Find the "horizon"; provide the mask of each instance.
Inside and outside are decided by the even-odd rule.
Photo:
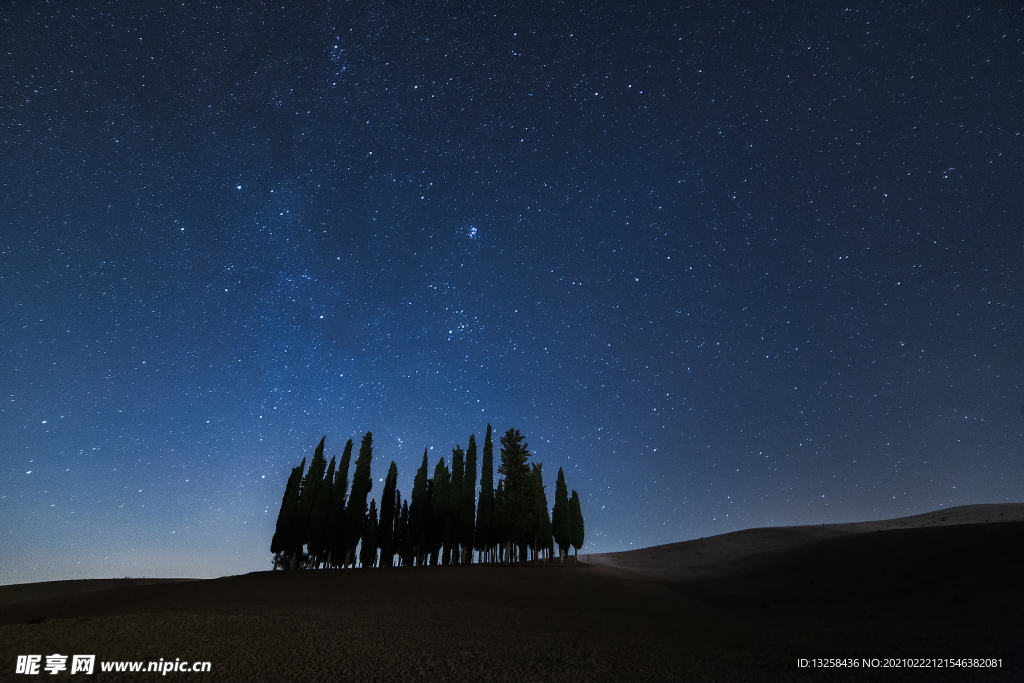
[[[693,541],[705,541],[729,534],[772,528],[793,528],[894,521],[898,521],[906,518],[974,507],[1024,506],[1024,500],[1005,503],[972,503],[950,507],[924,511],[900,517],[863,519],[793,525],[779,524],[725,530],[709,536],[702,536],[646,546],[609,551],[588,550],[579,554],[585,562],[588,555],[603,555],[646,550]],[[115,575],[87,576],[59,579],[41,579],[3,583],[0,587],[60,581],[113,580],[205,580],[240,576],[256,572],[272,572],[276,570],[254,568],[247,571],[232,573],[217,573],[206,575],[185,575],[163,576],[145,574],[141,575]],[[514,566],[521,563],[475,563],[464,565],[423,565],[422,568],[443,570],[457,567],[476,566],[487,566],[491,567]],[[351,571],[380,568],[353,567],[355,568],[333,568],[326,571]],[[422,567],[418,566],[397,567],[391,568],[398,570]]]
[[[313,2],[297,7],[16,6],[5,16],[7,97],[0,119],[6,162],[0,174],[0,337],[3,341],[0,494],[0,584],[136,573],[228,575],[270,568],[269,546],[288,473],[326,434],[328,459],[365,431],[374,432],[371,498],[379,496],[390,460],[405,498],[425,446],[433,463],[487,428],[521,430],[535,462],[545,463],[549,504],[558,467],[581,497],[587,554],[640,548],[758,527],[887,519],[965,505],[1019,502],[1024,489],[1023,318],[1016,295],[1022,278],[1024,92],[1020,80],[1024,9],[1013,7],[749,7],[730,1],[703,8],[596,5],[584,9],[338,8]]]

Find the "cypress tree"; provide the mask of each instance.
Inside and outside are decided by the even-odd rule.
[[[397,488],[397,464],[391,461],[379,506],[376,500],[366,503],[371,488],[372,433],[367,432],[362,441],[351,486],[347,480],[354,444],[349,438],[339,464],[333,456],[328,464],[324,457],[325,437],[317,445],[308,470],[305,459],[289,474],[271,543],[275,569],[287,559],[291,567],[333,565],[354,565],[357,558],[363,566],[388,566],[407,565],[472,563],[474,547],[482,552],[481,556],[508,562],[552,558],[556,541],[563,562],[573,547],[575,560],[585,540],[584,523],[577,491],[568,498],[564,470],[559,467],[553,508],[548,508],[542,465],[528,462],[531,455],[522,433],[510,428],[501,438],[500,480],[494,489],[492,428],[488,425],[481,464],[480,495],[476,501],[477,450],[475,436],[471,434],[467,452],[455,446],[450,471],[444,458],[439,459],[432,478],[428,480],[428,448],[414,479],[411,501],[404,500]],[[501,544],[501,553],[495,554],[496,544]],[[308,545],[308,565],[303,550]]]
[[[278,566],[278,555],[290,556],[293,551],[293,544],[294,528],[296,521],[300,487],[305,465],[305,458],[299,466],[292,469],[288,478],[282,500],[270,549],[275,556],[274,564],[275,570]],[[294,566],[294,558],[292,558],[292,566]]]
[[[449,504],[450,473],[442,457],[435,466],[431,496],[432,504],[432,519],[433,537],[431,545],[434,566],[438,564],[438,555],[448,536],[450,521],[448,502]],[[440,560],[442,564],[447,564],[447,559],[442,552]]]
[[[459,564],[459,549],[461,533],[461,514],[463,490],[463,484],[465,473],[465,455],[460,445],[457,445],[453,452],[448,504],[448,522],[446,532],[446,555],[448,564]]]
[[[309,541],[311,561],[318,565],[326,560],[329,542],[329,521],[334,484],[335,465],[336,461],[332,456],[323,480],[319,485],[317,496],[312,509]]]
[[[494,497],[494,505],[492,523],[490,527],[490,539],[493,544],[492,548],[496,554],[496,561],[509,562],[507,542],[509,535],[509,525],[505,498],[504,480],[499,480]]]
[[[332,497],[329,525],[329,533],[330,545],[327,562],[333,566],[339,566],[344,559],[346,545],[345,526],[345,509],[348,490],[348,475],[353,446],[352,440],[348,439],[335,475]]]
[[[555,503],[552,512],[552,533],[554,542],[559,546],[560,560],[564,562],[571,544],[569,504],[567,489],[562,468],[559,468],[556,484]]]
[[[371,499],[368,514],[360,548],[360,563],[363,568],[371,568],[376,566],[377,550],[378,519],[377,512],[376,499]]]
[[[424,565],[429,564],[433,566],[437,566],[437,558],[439,546],[435,546],[435,540],[436,534],[435,527],[439,512],[435,512],[434,497],[434,483],[433,479],[427,479],[426,496],[427,503],[425,507],[426,512],[425,527],[426,541],[424,547]]]
[[[474,435],[470,435],[466,453],[465,472],[462,484],[462,497],[459,514],[460,530],[460,543],[462,547],[462,563],[467,564],[472,562],[474,542],[474,519],[477,459],[477,448]]]
[[[486,431],[482,455],[480,482],[480,490],[476,523],[476,545],[478,550],[489,555],[494,542],[492,538],[493,534],[492,528],[495,504],[494,483],[492,429],[488,423]]]
[[[372,481],[370,472],[372,456],[372,432],[367,432],[363,437],[359,453],[356,461],[351,490],[345,515],[346,519],[346,546],[345,565],[354,562],[354,554],[356,547],[366,528],[366,516],[367,512],[366,499],[372,487]]]
[[[523,524],[523,530],[525,550],[521,559],[528,561],[536,559],[537,541],[539,533],[540,521],[537,509],[537,479],[536,474],[537,464],[532,464],[526,482],[527,488],[526,492],[527,502]]]
[[[519,483],[529,472],[527,461],[529,457],[528,446],[524,441],[525,437],[516,429],[509,429],[500,439],[501,444],[500,463],[498,473],[504,475],[507,482]]]
[[[570,509],[570,525],[571,543],[575,549],[574,558],[578,558],[578,551],[583,545],[585,536],[584,529],[584,521],[581,511],[579,498],[576,491],[573,489],[569,505]]]
[[[532,507],[532,492],[527,461],[530,455],[522,434],[516,429],[509,429],[501,439],[501,464],[498,471],[505,476],[504,503],[508,537],[506,543],[517,545],[519,550],[518,557],[523,559],[529,540],[529,525]]]
[[[531,476],[533,480],[533,497],[534,559],[540,559],[540,552],[547,549],[552,545],[552,524],[548,514],[547,501],[543,483],[542,464],[535,464],[532,469]]]
[[[414,551],[413,540],[410,527],[410,514],[409,505],[407,500],[403,500],[399,520],[399,540],[398,544],[401,561],[401,566],[411,566],[414,561]]]
[[[396,554],[400,557],[393,564],[401,567],[401,552],[402,534],[401,521],[402,495],[396,485],[392,531],[392,539],[391,543],[392,553]]]
[[[380,514],[377,542],[381,550],[380,567],[393,567],[393,547],[395,512],[395,497],[397,485],[397,466],[393,460],[388,470],[381,499]]]
[[[429,522],[428,477],[427,470],[428,466],[427,449],[425,448],[421,465],[414,478],[409,515],[409,541],[414,552],[416,566],[423,566],[427,553],[429,533]]]
[[[312,524],[313,510],[323,478],[326,466],[326,461],[324,457],[325,437],[323,437],[317,446],[312,460],[301,487],[298,508],[300,543],[309,543],[312,535]]]

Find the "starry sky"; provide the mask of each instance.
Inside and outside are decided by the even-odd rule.
[[[326,435],[328,457],[370,429],[374,435],[374,498],[391,459],[406,497],[425,446],[433,462],[487,427],[521,429],[545,472],[550,503],[558,466],[581,495],[589,552],[629,549],[757,526],[876,519],[971,503],[1024,499],[1021,277],[1024,155],[1024,13],[1018,2],[700,3],[316,3],[10,3],[0,20],[0,583],[106,576],[214,576],[271,568],[269,545],[288,472]]]

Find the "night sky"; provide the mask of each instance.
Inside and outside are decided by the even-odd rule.
[[[971,503],[1024,499],[1021,265],[1024,210],[1024,12],[1018,2],[981,3],[694,3],[436,4],[260,3],[241,10],[207,3],[8,3],[0,22],[0,583],[105,576],[212,576],[271,568],[269,545],[288,472],[326,435],[328,457],[370,429],[374,433],[373,492],[393,459],[406,497],[425,446],[433,463],[487,428],[520,428],[544,471],[551,504],[558,466],[581,496],[589,552],[629,549],[757,526],[876,519]]]

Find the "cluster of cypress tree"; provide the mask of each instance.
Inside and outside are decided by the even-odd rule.
[[[555,543],[564,562],[571,547],[578,551],[584,541],[584,523],[576,490],[569,499],[562,469],[558,471],[554,505],[549,515],[541,464],[529,463],[529,449],[518,429],[510,429],[502,436],[498,473],[503,476],[494,487],[492,428],[488,424],[484,442],[477,495],[477,444],[472,434],[465,451],[458,445],[452,452],[450,468],[442,456],[429,478],[427,449],[414,479],[411,499],[404,499],[397,487],[397,465],[391,461],[380,498],[367,501],[371,488],[372,433],[363,437],[350,487],[348,476],[353,446],[350,438],[339,459],[324,460],[325,438],[318,443],[307,471],[305,459],[292,470],[287,482],[271,546],[275,567],[377,567],[469,564],[476,560],[482,562],[509,562],[553,558]]]

